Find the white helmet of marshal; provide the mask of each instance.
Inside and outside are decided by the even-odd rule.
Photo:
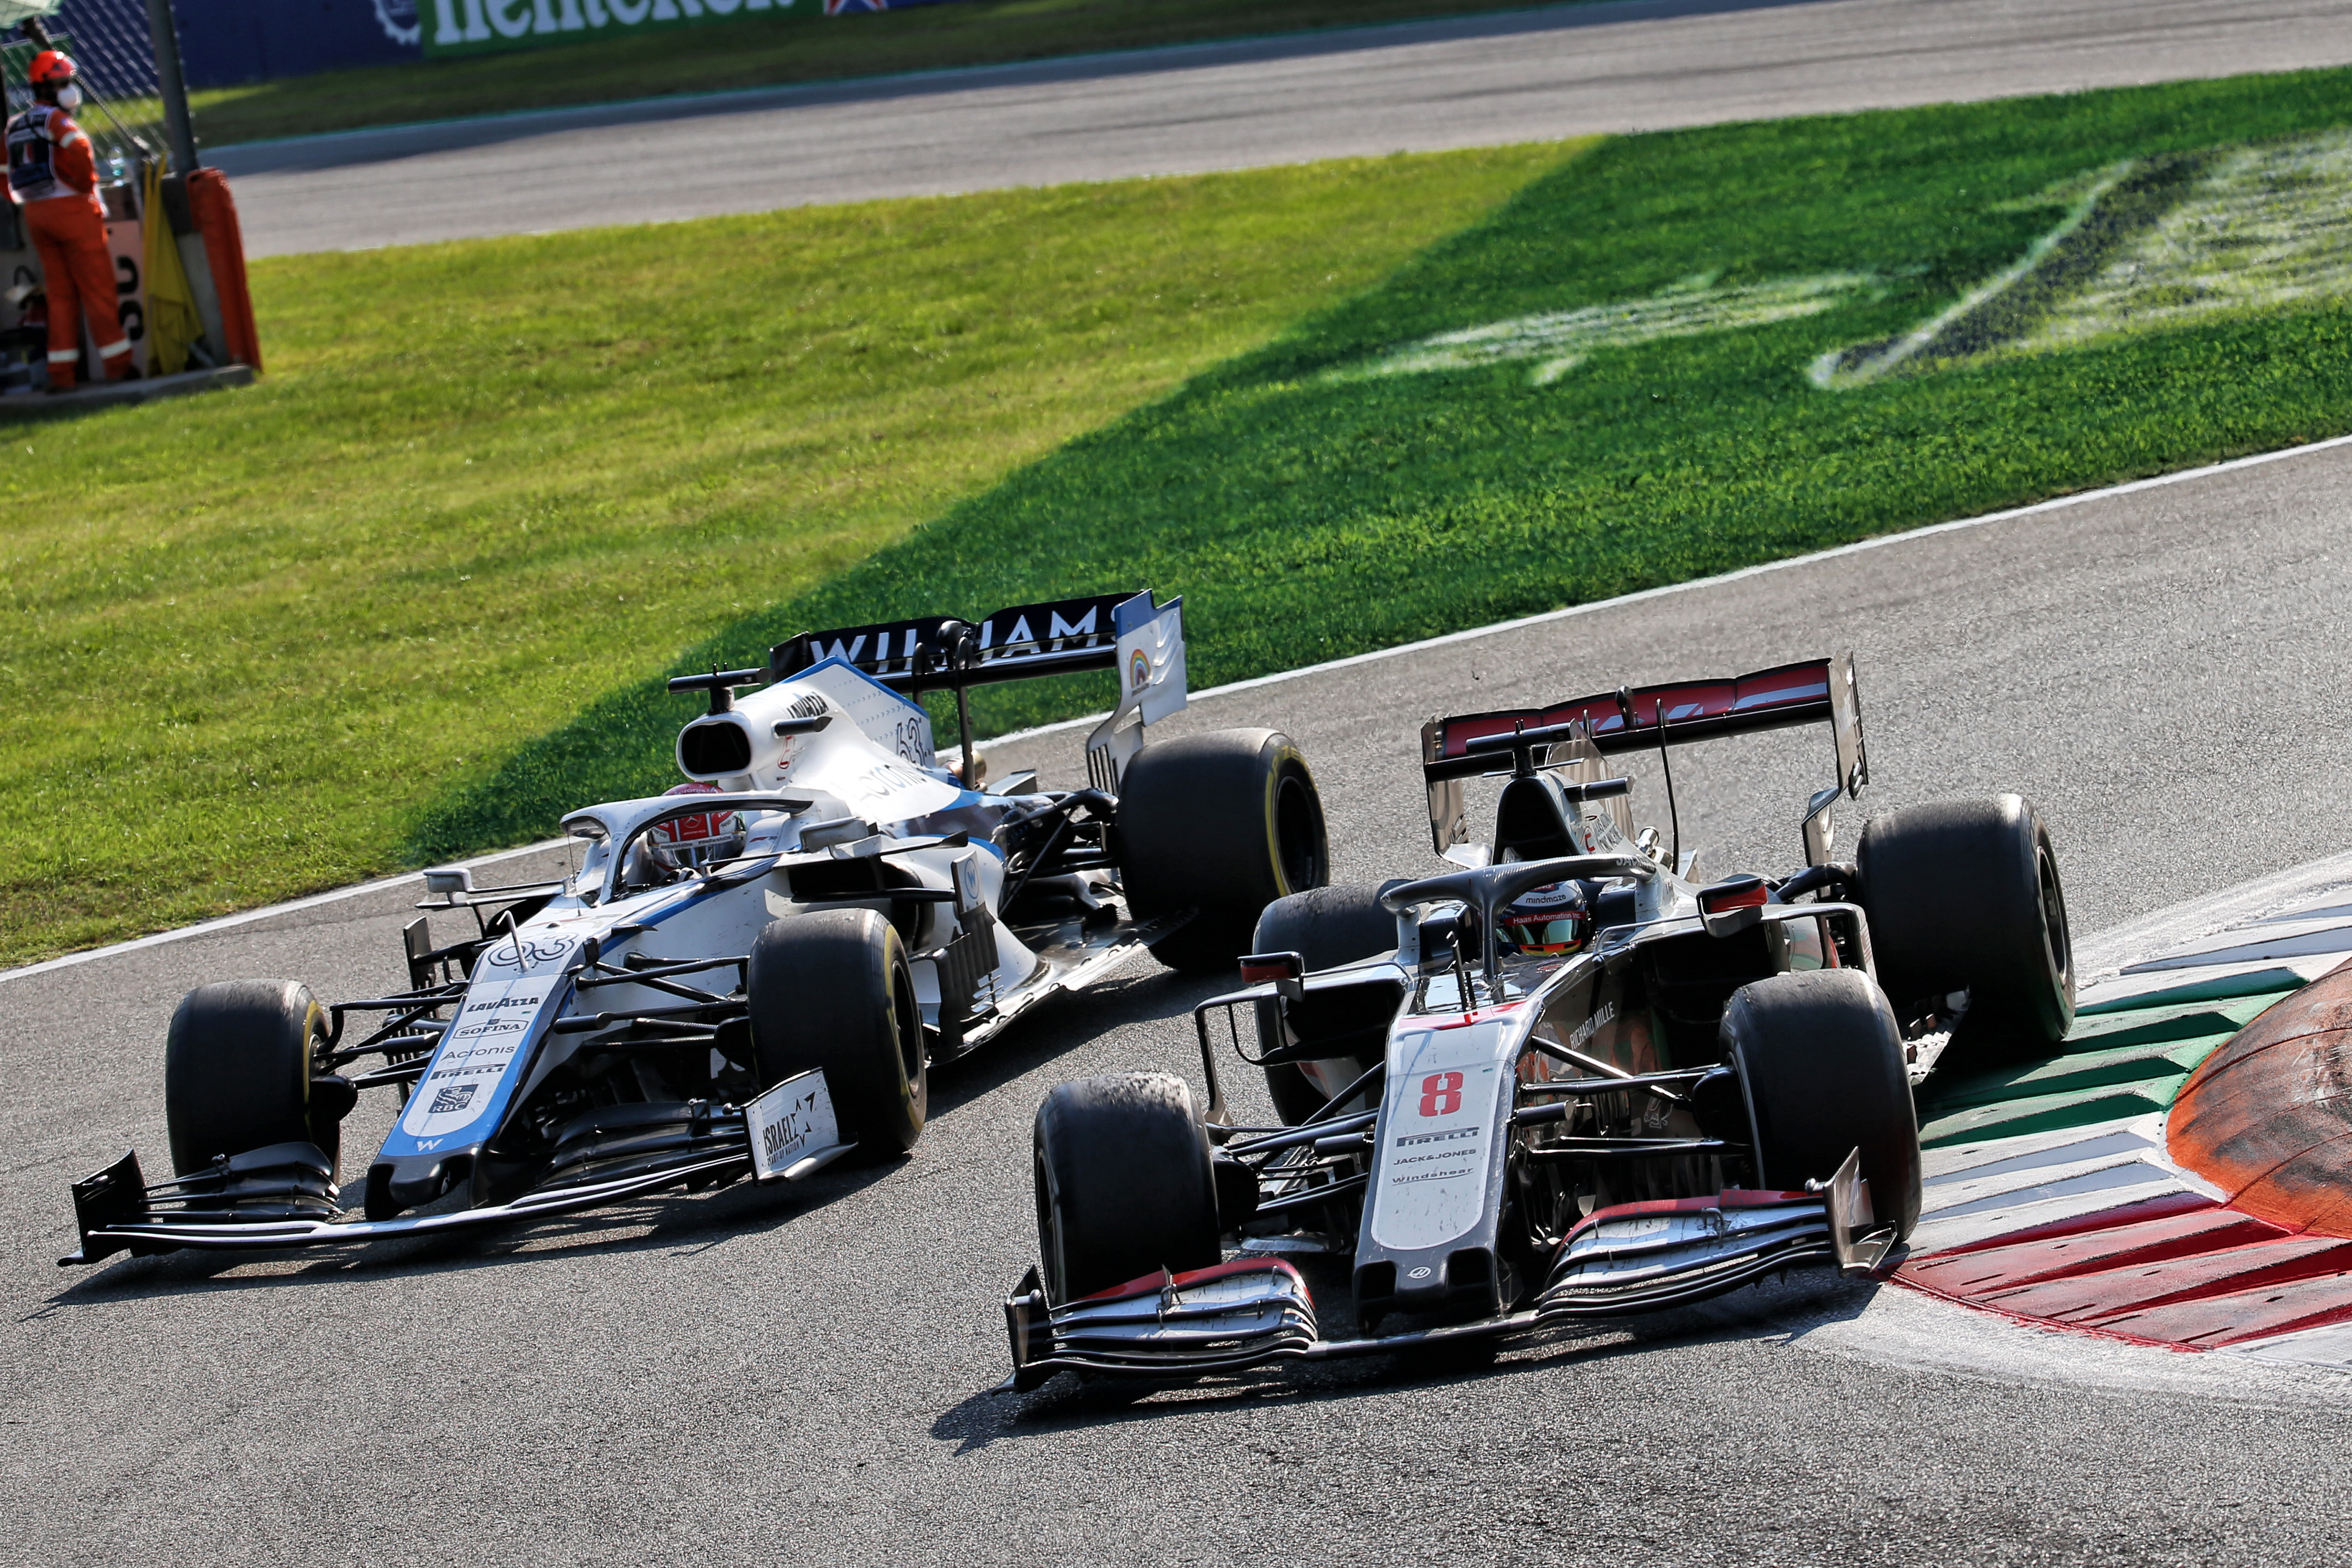
[[[1560,956],[1580,951],[1591,934],[1591,917],[1581,885],[1573,879],[1547,884],[1519,895],[1497,918],[1496,942],[1502,952],[1530,956]]]

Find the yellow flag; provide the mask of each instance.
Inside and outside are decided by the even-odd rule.
[[[185,369],[190,343],[201,335],[203,329],[162,195],[163,161],[147,162],[142,204],[148,320],[146,324],[154,374],[176,374]]]

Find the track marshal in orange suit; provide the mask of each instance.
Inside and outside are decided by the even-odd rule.
[[[69,391],[75,384],[84,321],[107,381],[122,380],[135,374],[135,360],[117,311],[114,267],[110,254],[91,142],[70,115],[82,100],[73,60],[51,48],[36,56],[27,72],[36,102],[6,122],[10,196],[20,205],[41,265],[48,308],[47,364],[51,392]]]

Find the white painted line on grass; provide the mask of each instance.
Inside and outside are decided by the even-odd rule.
[[[1603,612],[1637,603],[1713,587],[1870,551],[2215,476],[2352,444],[2352,434],[2061,497],[2014,509],[1877,536],[1822,551],[1746,567],[1720,574],[1632,593],[1219,686],[1192,694],[1192,700],[1204,700],[1506,633],[1538,625]],[[1109,715],[1107,710],[983,740],[979,746],[1011,744],[1098,723]]]
[[[0,971],[0,982],[26,977],[250,923],[280,915],[343,900],[422,880],[423,872],[418,870],[219,918],[10,970]],[[451,864],[476,867],[488,865],[563,846],[568,840],[557,838]]]

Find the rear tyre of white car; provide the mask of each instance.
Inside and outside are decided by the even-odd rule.
[[[2011,794],[1983,800],[1942,803],[1876,816],[1867,824],[1857,846],[1856,863],[1880,983],[1898,1009],[1937,1008],[1950,993],[1967,991],[1969,1005],[1943,1061],[1948,1067],[1983,1066],[2053,1054],[2063,1042],[2074,1018],[2074,976],[2063,896],[2050,836],[2030,802]]]
[[[1325,885],[1329,866],[1325,822],[1314,780],[1302,755],[1287,737],[1270,730],[1249,728],[1183,736],[1148,744],[1129,761],[1121,777],[1117,827],[1122,880],[1132,914],[1140,921],[1195,911],[1184,924],[1150,947],[1160,963],[1187,973],[1208,973],[1231,964],[1247,950],[1260,912],[1276,900]]]
[[[339,1122],[353,1100],[346,1080],[320,1074],[314,1096],[316,1054],[329,1029],[329,1015],[306,985],[291,981],[252,980],[205,984],[185,996],[171,1019],[165,1052],[165,1109],[171,1156],[175,1175],[204,1170],[219,1158],[285,1142],[315,1143],[333,1165],[339,1154]]]
[[[1176,1273],[1218,1263],[1220,1226],[1210,1148],[1184,1080],[1167,1074],[1138,1073],[1078,1080],[1055,1088],[1037,1110],[1034,1137],[1035,1192],[1043,1280],[1049,1302],[1059,1305],[1166,1269]]]
[[[890,921],[872,909],[825,910],[772,921],[756,939],[750,958],[747,991],[756,1070],[763,1089],[812,1069],[823,1070],[842,1141],[857,1144],[864,1158],[889,1158],[911,1149],[923,1131],[928,1109],[928,1047],[905,945]]]
[[[1397,940],[1397,917],[1380,905],[1380,895],[1398,881],[1377,885],[1328,886],[1286,896],[1266,906],[1258,920],[1250,951],[1262,953],[1298,952],[1311,973],[1394,952]],[[1321,1108],[1328,1097],[1299,1063],[1286,1063],[1265,1068],[1267,1087],[1276,1110],[1286,1124],[1302,1123]],[[1283,1043],[1271,1005],[1263,1005],[1259,1021],[1261,1054]],[[1350,1058],[1316,1063],[1327,1078],[1344,1072],[1350,1080],[1366,1066]],[[1372,1042],[1375,1058],[1385,1040]]]
[[[1921,1156],[1916,1116],[1898,1027],[1884,994],[1856,969],[1787,973],[1740,987],[1727,1003],[1719,1029],[1725,1059],[1738,1071],[1748,1101],[1759,1186],[1767,1190],[1802,1191],[1808,1181],[1827,1181],[1856,1150],[1878,1226],[1893,1226],[1900,1238],[1916,1224],[1922,1198]]]

